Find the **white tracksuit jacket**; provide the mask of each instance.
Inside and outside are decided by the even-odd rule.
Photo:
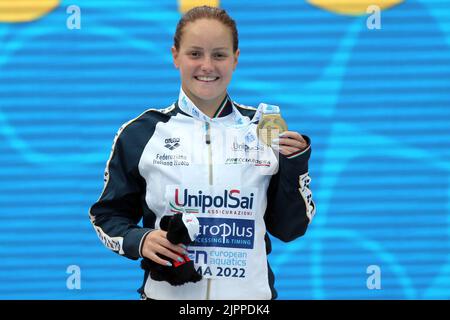
[[[200,222],[200,236],[188,248],[189,255],[204,278],[199,282],[174,287],[166,282],[153,281],[145,272],[143,285],[138,291],[145,297],[156,299],[274,299],[277,295],[274,285],[274,276],[266,259],[272,248],[267,232],[283,241],[290,241],[304,234],[315,213],[315,206],[309,186],[308,161],[311,153],[310,138],[303,136],[308,143],[308,148],[288,157],[279,154],[259,141],[256,130],[259,113],[257,109],[238,105],[227,97],[212,119],[203,114],[180,89],[179,100],[168,108],[160,110],[149,110],[122,126],[115,137],[111,154],[106,166],[104,189],[99,199],[90,209],[90,219],[101,241],[114,252],[132,259],[141,259],[141,248],[144,237],[159,226],[161,216],[185,210],[196,214]]]

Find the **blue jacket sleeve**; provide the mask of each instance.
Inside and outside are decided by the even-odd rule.
[[[310,180],[308,169],[308,163],[311,153],[311,142],[309,137],[302,136],[307,142],[308,146],[305,150],[287,157],[280,154],[279,159],[279,170],[271,179],[267,193],[267,208],[265,214],[265,220],[267,231],[274,236],[285,242],[291,241],[301,236],[306,232],[307,228],[315,213],[315,204],[312,198],[312,193],[310,189]]]
[[[139,159],[145,142],[140,139],[133,134],[136,130],[121,127],[118,132],[114,141],[112,152],[106,166],[104,179],[105,179],[104,189],[99,199],[90,209],[90,220],[96,232],[100,239],[106,247],[119,254],[134,260],[138,259],[142,255],[140,254],[142,242],[146,234],[153,229],[147,228],[142,228],[138,224],[144,214],[145,202],[145,181],[140,175],[138,168]]]

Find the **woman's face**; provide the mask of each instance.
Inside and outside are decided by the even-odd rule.
[[[183,90],[194,103],[199,107],[206,107],[218,106],[224,98],[226,94],[227,88],[238,61],[239,51],[233,52],[233,46],[232,33],[229,27],[216,20],[210,19],[199,19],[184,26],[182,33],[179,50],[172,46],[172,52],[175,66],[180,70],[182,85]]]

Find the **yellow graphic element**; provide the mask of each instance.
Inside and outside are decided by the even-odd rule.
[[[381,10],[389,8],[398,4],[405,0],[307,0],[310,4],[335,13],[347,15],[363,15],[367,14],[367,8],[372,5],[378,6]]]
[[[36,20],[40,18],[48,13],[58,6],[60,2],[59,0],[0,0],[0,22],[27,22]]]
[[[179,11],[184,14],[186,12],[194,7],[199,6],[206,5],[214,7],[219,7],[220,5],[220,1],[218,0],[178,0],[179,7]]]

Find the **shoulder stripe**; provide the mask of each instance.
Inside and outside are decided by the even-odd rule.
[[[154,111],[166,114],[169,113],[175,109],[175,104],[172,104],[172,105],[166,108],[161,109],[151,108],[145,111],[144,113],[148,112],[149,111]]]
[[[255,111],[257,110],[257,108],[249,106],[242,105],[237,103],[233,101],[233,103],[236,107],[248,110]]]
[[[108,158],[104,172],[104,184],[103,189],[97,201],[98,202],[102,197],[105,191],[109,181],[109,169],[110,163],[114,154],[116,144],[121,134],[124,130],[124,129],[137,120],[145,114],[150,111],[154,111],[159,112],[166,114],[172,111],[175,107],[175,105],[174,105],[169,106],[169,107],[161,109],[151,108],[146,110],[136,117],[123,124],[117,131],[113,141],[112,147],[109,158]],[[90,213],[92,219],[94,218]],[[90,221],[93,222],[94,224],[94,221]]]

